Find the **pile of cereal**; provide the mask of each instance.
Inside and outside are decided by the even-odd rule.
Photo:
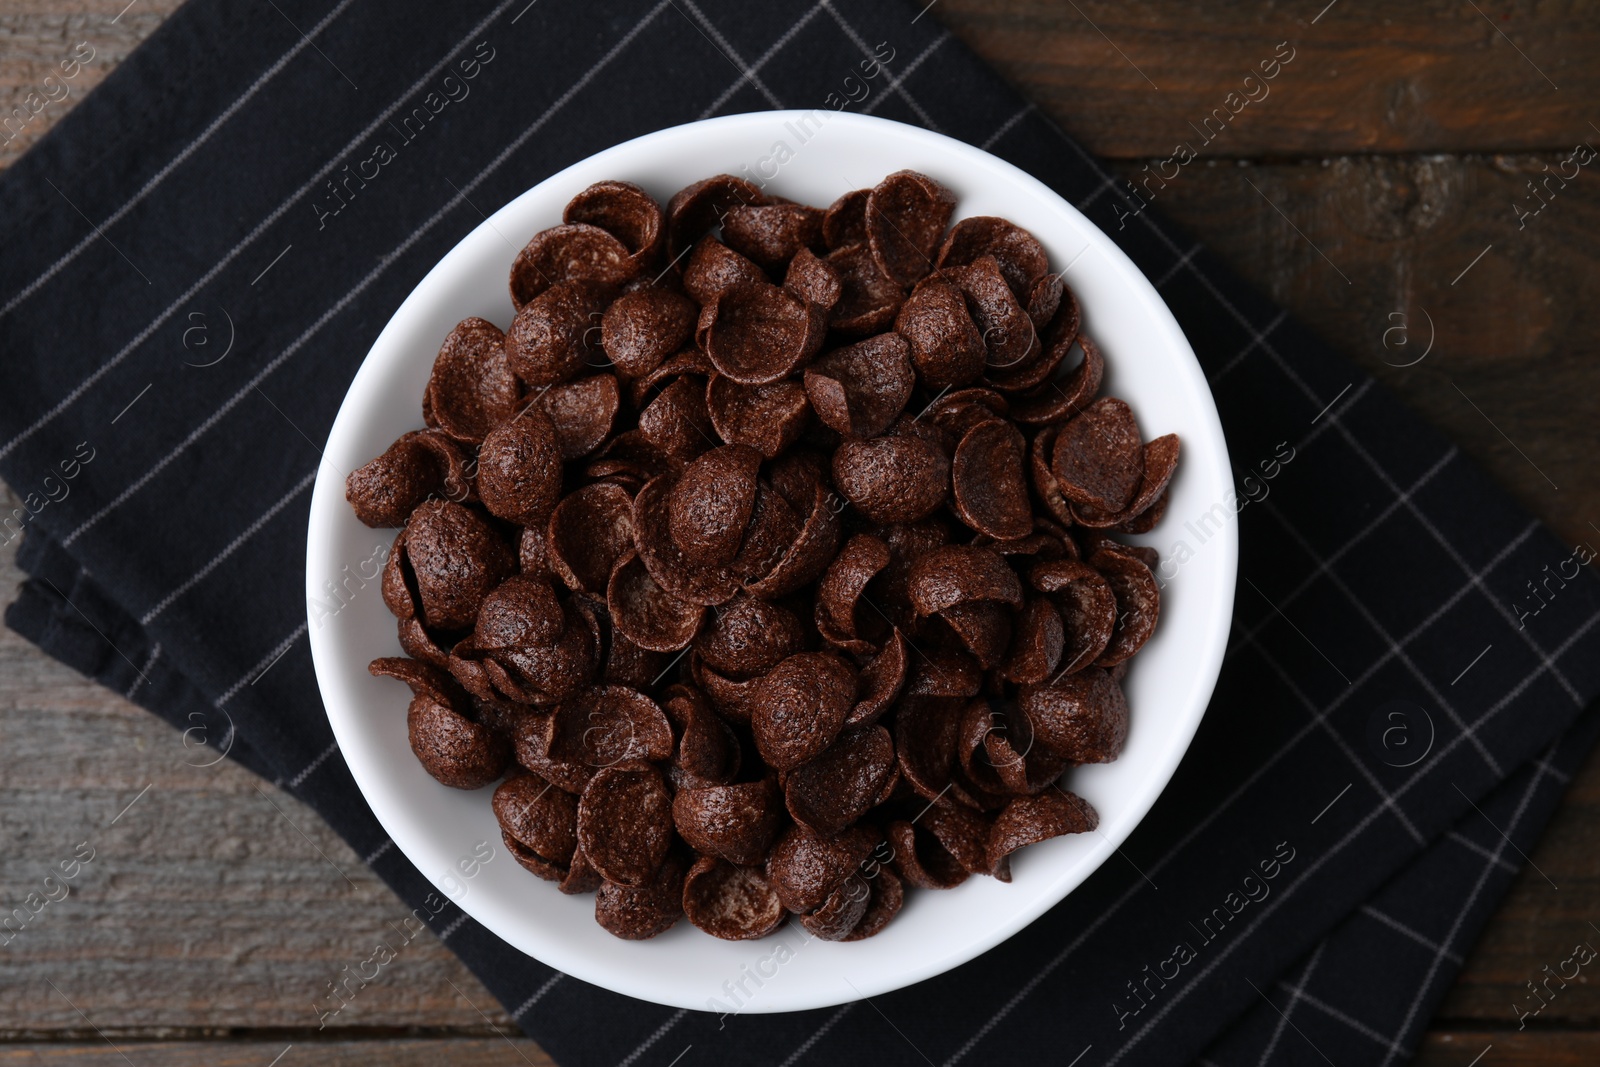
[[[367,525],[400,527],[381,584],[407,656],[375,660],[370,669],[408,684],[410,745],[433,778],[463,790],[500,782],[491,801],[509,851],[529,870],[571,894],[597,891],[596,920],[619,938],[652,938],[682,917],[720,939],[762,938],[792,915],[817,938],[852,941],[879,933],[901,908],[905,886],[949,889],[975,873],[1010,880],[1010,853],[1032,842],[1095,828],[1095,810],[1057,783],[1066,768],[1118,757],[1129,721],[1120,678],[1157,623],[1156,554],[1110,535],[1150,530],[1163,512],[1179,449],[1175,435],[1144,441],[1127,403],[1097,395],[1105,367],[1072,294],[1033,235],[1000,217],[969,217],[950,227],[955,197],[928,176],[903,170],[822,210],[774,198],[735,176],[709,177],[660,205],[634,184],[604,181],[584,191],[516,257],[509,282],[516,313],[508,331],[468,318],[444,340],[421,405],[424,425],[349,477],[346,496]]]

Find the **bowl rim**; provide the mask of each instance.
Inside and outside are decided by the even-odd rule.
[[[848,981],[845,988],[793,990],[740,1008],[751,1013],[805,1010],[835,1005],[915,984],[971,960],[1023,929],[1077,888],[1119,848],[1165,790],[1189,746],[1213,694],[1229,635],[1237,577],[1238,547],[1237,522],[1226,522],[1206,546],[1215,553],[1216,585],[1205,592],[1216,599],[1206,632],[1190,635],[1200,646],[1184,712],[1171,729],[1136,797],[1118,811],[1109,833],[1103,824],[1090,855],[1060,874],[1048,890],[1018,904],[1007,917],[977,936],[965,935],[948,948],[886,978],[861,977],[861,986]],[[1191,345],[1153,284],[1095,222],[1034,176],[982,149],[924,128],[843,110],[828,115],[828,128],[887,133],[953,156],[959,164],[986,172],[994,180],[1026,193],[1055,212],[1088,243],[1081,254],[1094,250],[1161,331],[1202,404],[1195,413],[1207,437],[1198,454],[1214,457],[1228,487],[1232,486],[1231,465],[1215,402]],[[614,145],[555,172],[512,199],[461,238],[417,283],[376,337],[352,379],[329,434],[324,454],[331,456],[363,411],[353,403],[365,381],[381,373],[379,355],[404,342],[396,336],[409,309],[427,300],[425,294],[474,257],[485,240],[506,240],[495,225],[525,202],[569,183],[576,173],[601,174],[614,160],[619,174],[640,169],[636,156],[658,150],[683,151],[683,139],[798,120],[815,114],[816,109],[752,112],[705,119],[658,130]],[[339,671],[347,666],[335,653],[333,634],[313,624],[312,599],[322,594],[313,576],[339,572],[332,532],[347,512],[343,476],[328,463],[319,465],[308,521],[305,583],[308,600],[308,634],[320,694],[339,748],[363,797],[394,844],[438,890],[450,893],[443,881],[413,857],[426,850],[426,830],[375,801],[379,772],[360,744]],[[496,917],[474,913],[469,898],[457,904],[507,944],[573,977],[637,998],[676,1007],[705,1010],[705,1001],[676,988],[671,979],[648,981],[607,961],[596,961],[539,936],[536,923],[512,931]],[[1196,456],[1195,442],[1184,440],[1185,456]]]

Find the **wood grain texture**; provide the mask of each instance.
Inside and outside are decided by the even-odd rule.
[[[1496,7],[1432,0],[1383,8],[1339,0],[1311,25],[1326,0],[1193,5],[1173,0],[943,0],[931,12],[1061,122],[1136,180],[1284,39],[1297,49],[1266,100],[1250,105],[1155,197],[1155,205],[1400,395],[1566,539],[1600,545],[1600,466],[1593,462],[1594,427],[1600,423],[1600,309],[1586,290],[1595,273],[1600,174],[1580,173],[1524,226],[1513,209],[1578,140],[1600,138],[1587,122],[1600,70],[1588,58],[1600,36],[1600,7],[1514,0]],[[234,765],[190,768],[176,731],[59,665],[8,631],[0,631],[0,908],[16,906],[82,840],[96,853],[73,889],[0,950],[0,1063],[267,1065],[292,1042],[284,1067],[311,1059],[330,1064],[549,1064],[532,1042],[507,1043],[490,1029],[511,1024],[487,993],[431,933],[418,938],[319,1035],[311,1003],[343,965],[362,958],[403,906],[309,810]],[[1574,984],[1520,1033],[1511,1006],[1544,964],[1559,962],[1585,934],[1600,892],[1600,756],[1583,769],[1531,859],[1560,889],[1529,868],[1516,880],[1433,1023],[1418,1064],[1463,1067],[1491,1044],[1483,1065],[1600,1063],[1600,983]],[[97,49],[64,98],[47,106],[0,148],[0,166],[16,157],[177,5],[178,0],[139,0],[112,24],[126,0],[0,0],[0,120],[84,39]],[[0,603],[20,580],[12,545],[0,551]],[[112,826],[109,821],[148,784],[152,788]]]
[[[278,1067],[298,1067],[312,1062],[320,1067],[450,1067],[554,1067],[554,1063],[531,1040],[498,1038],[408,1039],[382,1038],[358,1041],[313,1041],[302,1038],[275,1042],[254,1040],[134,1043],[64,1044],[46,1043],[0,1047],[0,1067],[37,1067],[42,1064],[63,1067]]]
[[[1482,1067],[1589,1067],[1600,1062],[1600,1034],[1575,1032],[1559,1033],[1491,1029],[1487,1030],[1436,1030],[1428,1034],[1413,1063],[1414,1067],[1468,1067],[1477,1056],[1489,1050],[1478,1063]]]
[[[0,1040],[57,1034],[153,1036],[239,1027],[315,1031],[319,1021],[313,1006],[342,968],[368,958],[377,939],[399,940],[388,925],[410,912],[312,810],[228,761],[203,769],[172,727],[47,657],[10,630],[0,629],[0,911],[20,906],[85,841],[94,852],[64,899],[49,904],[0,950]],[[326,1034],[344,1028],[485,1028],[482,1008],[494,1025],[511,1025],[492,997],[430,931],[399,948],[397,959],[332,1021]],[[12,544],[0,556],[0,589],[8,603],[21,579]]]
[[[1273,165],[1195,161],[1155,194],[1152,205],[1177,221],[1253,283],[1389,387],[1487,469],[1491,476],[1571,543],[1587,539],[1600,548],[1600,465],[1594,462],[1595,427],[1600,423],[1600,307],[1589,295],[1600,260],[1590,237],[1600,225],[1600,174],[1584,169],[1523,226],[1513,205],[1537,205],[1526,183],[1566,157],[1555,155],[1481,157],[1351,157]],[[1125,163],[1117,168],[1129,181],[1143,181],[1144,167]],[[1432,337],[1432,353],[1412,366],[1427,344]],[[1408,333],[1390,332],[1404,322]]]
[[[1600,8],[1587,4],[1502,0],[1495,4],[1432,0],[1400,4],[1365,4],[1347,0],[1235,0],[1198,4],[1145,0],[942,0],[931,12],[1033,100],[1098,153],[1112,157],[1166,157],[1225,97],[1287,41],[1295,56],[1268,85],[1266,98],[1243,108],[1208,152],[1223,156],[1323,156],[1371,152],[1469,152],[1566,147],[1595,135],[1595,98],[1600,69],[1591,59],[1600,31]]]

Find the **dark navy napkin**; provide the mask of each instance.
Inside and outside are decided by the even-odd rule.
[[[1162,291],[1210,375],[1237,468],[1238,494],[1201,516],[1168,515],[1164,555],[1199,550],[1221,523],[1240,524],[1242,567],[1229,657],[1202,729],[1169,789],[1120,854],[1055,910],[983,958],[910,989],[839,1008],[780,1016],[688,1012],[642,1004],[562,976],[508,948],[450,904],[431,924],[563,1067],[643,1063],[1138,1063],[1390,1063],[1404,1061],[1600,726],[1585,710],[1600,690],[1600,586],[1589,573],[1590,547],[1563,545],[1387,394],[1152,211],[1124,198],[1107,169],[978,63],[921,5],[705,0],[507,0],[501,3],[191,0],[0,180],[1,474],[25,500],[0,537],[22,536],[27,581],[6,620],[41,647],[183,728],[209,723],[208,740],[316,808],[411,906],[430,888],[380,831],[338,756],[313,683],[301,589],[306,512],[322,441],[356,367],[395,307],[442,254],[492,210],[557,169],[636,134],[710,115],[777,107],[846,107],[936,129],[988,149],[1035,174],[1105,227]],[[893,55],[873,78],[860,63]]]

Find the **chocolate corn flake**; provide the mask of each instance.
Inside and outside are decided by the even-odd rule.
[[[706,408],[716,435],[729,444],[749,445],[768,459],[778,456],[795,444],[806,427],[811,411],[804,385],[792,380],[746,386],[718,373],[709,378],[706,394]]]
[[[660,204],[636,184],[604,180],[585,189],[515,257],[505,317],[464,319],[443,342],[422,395],[422,423],[346,479],[346,495],[360,522],[399,529],[380,581],[404,655],[373,660],[370,671],[408,686],[407,739],[425,771],[447,787],[495,787],[490,804],[512,858],[565,893],[595,893],[595,921],[621,939],[654,938],[682,919],[720,939],[764,938],[793,915],[812,937],[845,941],[874,936],[894,920],[911,892],[951,888],[978,874],[1009,881],[1012,853],[1030,843],[1094,828],[1094,810],[1063,787],[1072,766],[1117,758],[1131,718],[1121,683],[1160,619],[1159,555],[1121,540],[1161,522],[1180,460],[1176,435],[1143,439],[1131,407],[1102,391],[1107,368],[1077,298],[1034,235],[1001,217],[952,220],[957,196],[926,174],[901,170],[822,209],[773,197],[735,175],[713,175]]]
[[[610,374],[598,374],[558,384],[544,387],[533,402],[545,412],[552,422],[563,459],[570,461],[594,452],[611,436],[622,403],[616,376]]]
[[[346,496],[359,520],[371,527],[402,527],[416,507],[431,498],[438,497],[459,502],[469,501],[471,490],[466,475],[466,459],[458,444],[437,430],[410,431],[398,439],[382,454],[351,473],[346,480]]]
[[[1087,503],[1078,504],[1073,507],[1073,516],[1080,525],[1099,528],[1117,527],[1130,529],[1130,532],[1146,532],[1149,526],[1142,530],[1132,530],[1130,526],[1155,507],[1158,501],[1164,502],[1167,489],[1178,462],[1180,448],[1178,436],[1169,434],[1145,443],[1143,454],[1143,469],[1138,489],[1130,502],[1119,512],[1105,512]]]
[[[429,774],[444,785],[465,790],[478,789],[498,779],[505,771],[510,759],[510,748],[506,741],[484,725],[474,722],[455,708],[431,695],[424,694],[413,697],[407,712],[408,737],[412,750]]]
[[[799,915],[815,911],[851,877],[860,877],[856,872],[869,857],[882,837],[869,827],[857,825],[832,838],[824,838],[799,825],[790,825],[776,843],[766,861],[765,870],[768,879],[786,909]]]
[[[532,646],[553,644],[566,628],[566,619],[562,605],[548,581],[518,575],[509,578],[486,597],[476,619],[473,635],[475,646],[480,650],[497,651]]]
[[[949,606],[940,613],[940,617],[984,671],[999,667],[1011,640],[1012,630],[1012,614],[1007,605],[988,601],[972,601]]]
[[[991,794],[1026,794],[1036,791],[1029,772],[1035,745],[1030,723],[1025,717],[1014,715],[1000,702],[979,699],[970,703],[963,713],[958,733],[958,756],[962,769],[972,786]],[[1052,761],[1044,770],[1046,784],[1061,773],[1064,761]]]
[[[404,546],[391,556],[408,576],[407,586],[415,591],[415,609],[418,620],[430,629],[455,630],[471,626],[486,595],[515,569],[515,560],[508,546],[479,513],[449,501],[431,500],[415,509],[407,522]]]
[[[1096,394],[1102,382],[1105,368],[1104,358],[1098,347],[1087,334],[1079,333],[1072,344],[1061,350],[1061,361],[1065,362],[1066,355],[1075,344],[1083,355],[1069,376],[1062,380],[1051,378],[1018,397],[1012,405],[1012,416],[1019,424],[1036,425],[1059,423],[1080,413]]]
[[[1170,490],[1163,490],[1150,506],[1132,518],[1116,523],[1110,528],[1119,532],[1138,534],[1147,533],[1154,529],[1164,516],[1170,496]],[[1155,565],[1151,564],[1153,570]]]
[[[864,917],[871,895],[870,888],[860,874],[851,874],[825,898],[817,908],[799,916],[799,921],[813,936],[826,941],[843,941]]]
[[[1055,425],[1047,425],[1037,431],[1030,442],[1028,456],[1028,469],[1029,479],[1035,498],[1047,514],[1058,523],[1069,526],[1075,523],[1075,516],[1050,468],[1050,457],[1059,427]]]
[[[957,545],[948,545],[929,551],[913,562],[908,577],[908,587],[911,602],[918,615],[931,615],[944,612],[953,607],[971,602],[992,601],[1020,609],[1022,601],[1021,581],[1001,555],[991,548]]]
[[[686,375],[672,380],[639,414],[638,434],[657,453],[669,462],[690,460],[715,445],[710,417],[705,405],[704,390],[697,377]]]
[[[990,388],[977,386],[945,392],[929,405],[918,417],[930,422],[948,434],[952,440],[959,442],[971,429],[984,422],[1004,420],[1009,410],[1009,404],[1001,394]]]
[[[748,940],[763,937],[775,931],[787,917],[784,907],[759,866],[740,866],[714,855],[702,855],[690,869],[684,883],[683,909],[686,916],[698,929],[724,940]]]
[[[613,625],[620,634],[639,648],[657,652],[671,652],[686,648],[698,633],[705,615],[705,606],[679,599],[666,592],[652,579],[635,552],[631,552],[615,565],[606,592],[606,601]]]
[[[1129,712],[1122,690],[1106,670],[1091,667],[1045,685],[1023,687],[1019,697],[1020,710],[1030,724],[1035,738],[1051,754],[1074,763],[1100,763],[1112,761],[1119,755],[1126,738]]]
[[[613,935],[626,940],[645,940],[659,935],[674,926],[683,913],[683,899],[686,865],[680,856],[669,854],[645,884],[633,887],[606,881],[598,885],[595,909],[597,923]]]
[[[969,310],[966,299],[960,287],[950,280],[935,278],[918,287],[899,309],[895,322],[895,330],[908,341],[916,368],[924,383],[939,388],[962,386],[977,380],[984,371],[987,353],[984,336]]]
[[[631,249],[615,235],[600,227],[580,223],[555,227],[538,233],[517,256],[510,275],[510,290],[513,302],[519,310],[553,287],[573,282],[590,283],[605,287],[619,286],[640,269]]]
[[[856,822],[880,801],[895,766],[894,746],[889,732],[881,726],[869,725],[844,732],[828,749],[792,771],[785,780],[785,798],[789,813],[796,822],[825,837],[832,837]]]
[[[932,834],[968,873],[992,874],[1004,881],[1010,881],[1009,871],[989,861],[987,849],[991,826],[990,821],[979,813],[961,805],[937,805],[927,810],[922,819]]]
[[[855,702],[856,672],[845,659],[830,653],[800,653],[787,658],[765,676],[762,686],[756,691],[751,709],[751,724],[757,749],[768,765],[779,771],[787,771],[821,754],[834,742]]]
[[[692,337],[698,313],[698,306],[688,297],[663,287],[648,287],[621,294],[607,307],[602,316],[601,344],[607,356],[619,372],[631,378],[641,377],[654,369],[684,346]]]
[[[746,679],[731,678],[721,674],[705,664],[697,653],[692,653],[690,659],[690,674],[695,684],[699,686],[719,715],[731,723],[748,727],[751,716],[750,704],[761,685],[761,677]]]
[[[857,701],[845,720],[846,728],[868,725],[880,719],[892,708],[905,687],[909,674],[909,655],[907,643],[899,630],[894,629],[880,651],[863,666],[858,677]]]
[[[911,434],[893,434],[866,439],[849,439],[841,443],[832,459],[834,481],[847,500],[869,521],[877,523],[912,523],[932,515],[949,497],[949,460],[945,453],[924,438]]]
[[[883,868],[870,880],[871,898],[861,918],[841,940],[846,942],[860,940],[880,933],[900,911],[904,902],[904,888],[901,879],[891,870]]]
[[[624,764],[599,770],[585,788],[578,804],[576,832],[588,861],[607,882],[626,887],[640,887],[648,884],[665,859],[672,842],[672,800],[662,773],[649,764]]]
[[[823,261],[838,279],[840,294],[832,308],[829,323],[832,329],[845,336],[863,336],[879,332],[891,325],[905,297],[904,288],[881,270],[866,244],[862,242],[838,248],[830,252]]]
[[[1051,467],[1063,494],[1072,502],[1111,512],[1118,512],[1131,502],[1144,475],[1144,450],[1131,410],[1125,402],[1107,396],[1097,401],[1062,427],[1056,437],[1051,460]]]
[[[700,319],[706,355],[721,374],[745,385],[765,384],[786,377],[817,351],[825,338],[825,321],[822,309],[777,286],[761,280],[721,290],[705,306]]]
[[[567,699],[592,678],[597,662],[600,636],[597,622],[588,608],[577,602],[557,598],[548,580],[518,575],[509,578],[485,599],[473,633],[455,644],[449,653],[448,668],[467,690],[484,699],[507,699],[518,703],[544,705]]]
[[[539,527],[547,521],[559,498],[562,486],[561,469],[562,452],[554,423],[542,410],[530,409],[518,417],[502,422],[486,436],[480,449],[477,485],[485,508],[493,515],[524,527]]]
[[[766,197],[753,183],[732,175],[722,174],[699,181],[675,193],[666,206],[668,237],[668,255],[673,258],[718,224],[727,211],[739,205],[760,205],[766,202]]]
[[[838,271],[832,266],[820,259],[808,249],[802,249],[790,262],[784,275],[783,285],[789,291],[807,302],[820,308],[825,315],[830,314],[843,295],[843,285]]]
[[[1024,294],[1018,294],[1025,311],[1036,330],[1042,334],[1055,319],[1062,306],[1062,301],[1070,292],[1063,278],[1057,274],[1051,273],[1040,276]],[[1061,330],[1070,328],[1075,336],[1078,325],[1076,300],[1074,296],[1070,318],[1061,323]]]
[[[629,252],[634,274],[655,264],[661,255],[665,239],[665,217],[660,205],[643,189],[632,183],[608,180],[596,183],[575,196],[564,209],[563,222],[570,224],[587,224],[603,229],[618,239]]]
[[[414,696],[427,696],[438,702],[454,708],[464,708],[469,706],[468,698],[455,681],[447,672],[437,667],[406,657],[381,657],[370,662],[368,672],[377,677],[392,677],[401,681],[410,688]]]
[[[1136,653],[1150,637],[1157,623],[1160,607],[1160,590],[1149,566],[1133,554],[1102,549],[1089,558],[1089,565],[1098,570],[1110,586],[1116,602],[1116,624],[1111,640],[1096,661],[1099,665],[1109,667],[1123,662]]]
[[[1006,219],[993,216],[973,216],[957,222],[946,236],[938,254],[936,265],[939,269],[968,266],[982,257],[992,257],[1005,281],[1019,300],[1025,299],[1038,281],[1049,272],[1048,256],[1043,247],[1031,233]]]
[[[728,564],[738,554],[754,509],[761,455],[747,446],[727,445],[705,453],[687,467],[668,498],[668,533],[679,548],[693,564]]]
[[[800,618],[784,605],[742,594],[720,608],[695,640],[695,648],[704,663],[720,673],[735,678],[748,678],[769,671],[784,659],[802,650],[806,641],[806,630]]]
[[[818,586],[815,617],[818,631],[826,641],[846,651],[859,654],[872,651],[875,647],[874,636],[882,634],[889,626],[888,620],[873,609],[861,610],[861,601],[869,582],[891,562],[891,551],[885,541],[863,532],[853,536],[829,565]]]
[[[590,772],[640,761],[659,762],[670,758],[675,742],[670,722],[659,705],[646,694],[621,685],[598,685],[586,687],[560,705],[551,717],[547,753],[551,759],[588,768]]]
[[[893,850],[894,865],[905,882],[915,887],[927,889],[949,889],[961,884],[970,876],[968,871],[931,831],[922,826],[903,819],[888,824],[886,836]]]
[[[561,500],[550,516],[547,549],[551,569],[572,591],[603,596],[611,574],[618,561],[633,548],[633,531],[630,519],[633,503],[625,489],[610,483],[596,483],[580,489]]]
[[[576,826],[578,798],[531,772],[518,772],[509,777],[496,789],[492,799],[492,807],[509,846],[514,842],[513,854],[519,862],[552,881],[560,881],[570,869],[577,844]]]
[[[443,784],[462,789],[475,789],[496,779],[504,770],[510,754],[504,736],[478,720],[467,693],[436,665],[418,658],[392,657],[376,659],[368,667],[373,676],[392,676],[404,682],[413,692],[407,713],[408,739],[414,753],[427,772]]]
[[[1027,599],[1015,625],[1015,634],[1002,671],[1007,680],[1022,685],[1039,683],[1051,675],[1061,661],[1066,645],[1066,632],[1062,614],[1053,601],[1044,597],[1032,597]]]
[[[974,530],[997,539],[1012,539],[1026,536],[1032,531],[1033,517],[1024,470],[1026,443],[1020,431],[1011,423],[998,417],[983,422],[969,430],[956,448],[951,467],[954,508],[961,519]]]
[[[955,195],[928,176],[904,169],[888,176],[871,191],[864,208],[864,223],[872,255],[884,274],[902,286],[908,287],[933,270],[933,259],[955,207]]]
[[[753,595],[764,598],[783,597],[812,582],[820,575],[836,552],[842,536],[838,512],[830,503],[832,495],[821,476],[813,472],[809,480],[810,492],[809,500],[798,494],[792,507],[803,519],[798,532],[786,546],[781,543],[759,547],[764,558],[771,559],[776,548],[783,547],[774,565],[764,571],[759,567],[747,571],[746,590]],[[774,484],[782,491],[781,477],[784,469],[781,461],[773,470]],[[747,550],[758,543],[750,537],[745,544]]]
[[[679,480],[678,474],[669,471],[645,485],[634,498],[632,513],[633,538],[641,560],[653,579],[664,589],[681,599],[696,603],[711,605],[725,603],[739,591],[738,580],[726,567],[694,564],[678,545],[671,532],[670,500]]]
[[[872,191],[868,189],[860,189],[843,194],[825,210],[822,225],[822,235],[827,248],[832,250],[848,246],[865,244],[867,239],[865,217],[867,201]]]
[[[673,817],[678,833],[689,846],[704,855],[715,856],[734,864],[763,864],[783,824],[784,800],[775,780],[769,777],[760,781],[680,789],[673,800]]]
[[[1075,560],[1059,560],[1037,564],[1029,573],[1030,582],[1036,590],[1049,595],[1061,614],[1065,640],[1061,655],[1061,673],[1067,674],[1084,669],[1099,658],[1109,644],[1116,625],[1117,601],[1109,582],[1093,567]]]
[[[481,318],[468,318],[457,325],[446,339],[434,363],[427,390],[429,405],[439,429],[458,441],[471,444],[480,443],[489,431],[515,413],[522,390],[521,384],[510,368],[504,345],[504,335],[499,328]]]
[[[512,371],[530,387],[550,386],[575,377],[588,365],[597,365],[602,358],[603,315],[608,303],[606,289],[592,282],[576,281],[556,284],[521,306],[505,336],[505,352]]]
[[[812,250],[822,247],[823,212],[815,208],[793,203],[775,203],[756,206],[737,204],[730,207],[722,216],[722,236],[727,245],[770,272],[780,271],[803,249]]]
[[[743,747],[728,723],[715,713],[704,694],[693,685],[677,683],[668,688],[664,700],[664,709],[671,723],[675,747],[668,776],[675,790],[727,784],[736,778],[743,762]]]
[[[916,383],[906,340],[892,331],[830,352],[815,360],[804,372],[804,383],[812,408],[823,423],[840,434],[869,438],[886,430],[903,411]]]
[[[994,257],[985,254],[967,266],[951,268],[944,272],[961,288],[974,323],[981,333],[985,350],[985,366],[993,373],[1002,373],[1025,363],[1041,346],[1032,320],[1024,310],[1002,274]]]
[[[1098,814],[1090,804],[1078,795],[1053,787],[1035,796],[1019,797],[1012,799],[996,818],[987,843],[988,862],[993,868],[1008,863],[1011,854],[1024,846],[1059,836],[1093,831],[1098,826]]]
[[[705,236],[697,242],[685,263],[682,282],[685,292],[702,306],[712,304],[718,295],[737,286],[768,283],[767,275],[757,264],[711,236]]]

